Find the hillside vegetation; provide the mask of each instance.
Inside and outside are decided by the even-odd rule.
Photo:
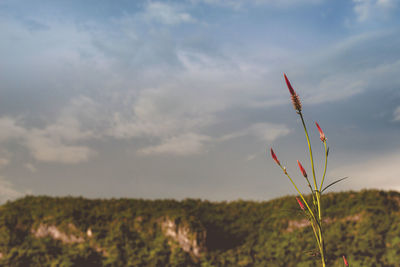
[[[189,199],[183,201],[126,199],[94,200],[70,197],[57,198],[29,196],[0,206],[0,266],[7,266],[272,266],[319,266],[320,261],[316,254],[312,231],[305,220],[294,197],[285,197],[266,202],[237,201],[231,202],[213,202]],[[323,197],[326,246],[329,259],[328,266],[343,266],[341,258],[345,254],[352,266],[400,266],[400,193],[371,190],[358,192],[330,193]]]

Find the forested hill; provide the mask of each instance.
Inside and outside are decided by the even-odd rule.
[[[97,200],[69,197],[58,198],[46,197],[27,197],[0,206],[0,266],[7,266],[271,266],[319,266],[319,259],[315,256],[316,250],[311,229],[304,218],[294,197],[290,196],[266,202],[237,201],[231,202],[212,202],[189,199],[184,201],[123,199]],[[344,266],[340,258],[345,254],[352,266],[400,266],[400,193],[371,190],[358,192],[330,193],[323,196],[326,246],[330,261],[328,266]]]

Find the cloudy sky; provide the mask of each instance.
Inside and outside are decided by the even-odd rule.
[[[91,197],[175,198],[180,199],[188,197],[215,200],[249,199],[262,200],[295,193],[290,183],[265,151],[272,146],[298,184],[304,183],[297,168],[297,158],[311,172],[307,157],[305,139],[299,119],[292,107],[283,77],[285,71],[303,101],[304,111],[317,161],[317,174],[321,173],[323,148],[313,121],[318,121],[325,132],[331,149],[327,181],[346,176],[351,177],[333,190],[372,188],[400,190],[400,0],[194,0],[168,1],[88,0],[84,1],[24,0],[0,0],[0,202],[27,194],[68,195]]]

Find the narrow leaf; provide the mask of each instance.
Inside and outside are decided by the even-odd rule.
[[[348,178],[349,177],[346,177],[339,179],[333,182],[324,188],[321,192],[321,193],[325,191],[326,189],[339,182],[343,180]]]

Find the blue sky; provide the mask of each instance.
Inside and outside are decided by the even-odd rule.
[[[200,198],[215,200],[249,199],[262,200],[296,193],[266,152],[272,146],[299,184],[303,183],[296,165],[297,158],[309,170],[304,136],[297,116],[292,109],[283,76],[285,71],[303,101],[305,117],[309,127],[316,156],[321,156],[323,149],[313,122],[318,121],[326,133],[331,150],[327,181],[346,176],[351,177],[334,190],[371,188],[400,190],[400,144],[398,140],[400,125],[400,0],[358,0],[338,1],[316,0],[257,0],[116,1],[17,1],[1,0],[0,5],[0,129],[0,201],[30,194],[65,195],[82,195],[86,197]],[[316,171],[321,171],[322,159]]]

